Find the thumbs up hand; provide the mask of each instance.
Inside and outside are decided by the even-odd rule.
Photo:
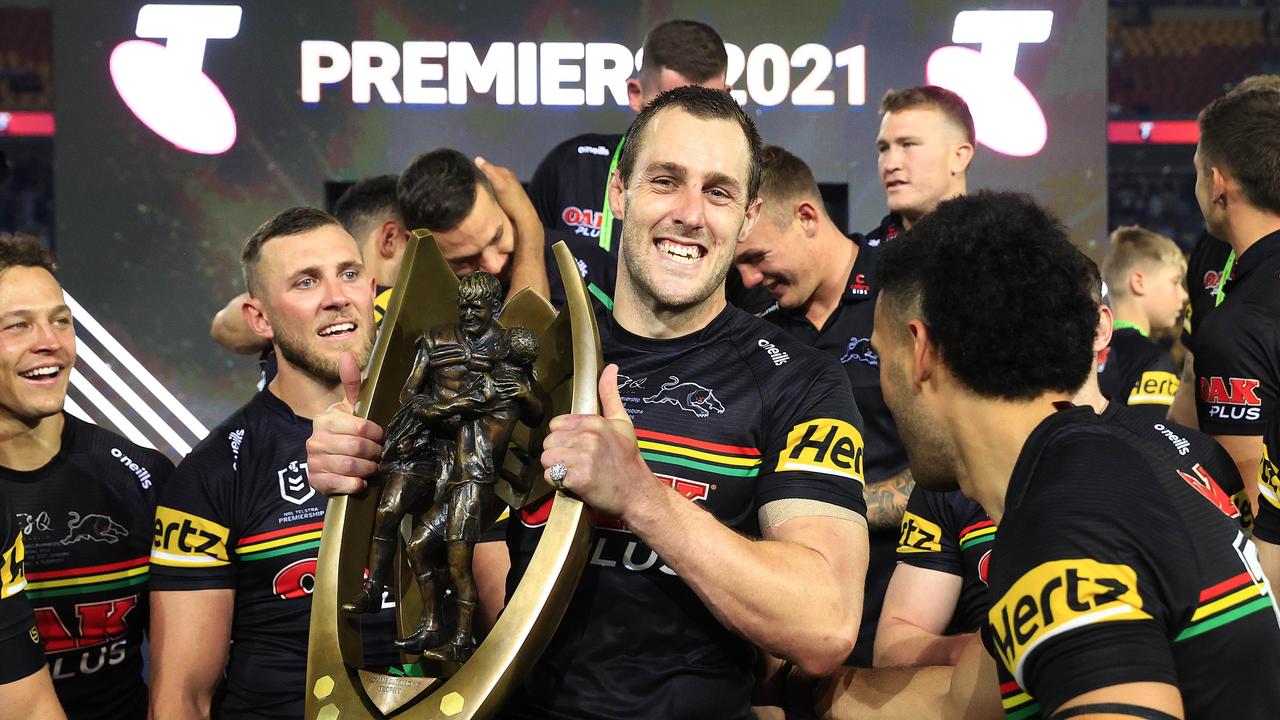
[[[599,395],[602,415],[571,414],[554,417],[549,426],[550,432],[544,441],[541,459],[548,482],[553,482],[550,469],[558,463],[563,463],[567,470],[562,485],[597,510],[626,520],[627,514],[653,493],[664,491],[665,487],[652,475],[640,454],[634,428],[623,404],[617,386],[618,366],[611,364],[604,369],[599,382]]]
[[[344,392],[344,400],[335,403],[313,419],[313,432],[306,444],[308,456],[308,482],[323,495],[350,494],[363,490],[366,485],[365,479],[377,471],[382,452],[383,429],[371,421],[353,415],[361,384],[360,370],[353,354],[347,351],[339,357],[339,373]]]

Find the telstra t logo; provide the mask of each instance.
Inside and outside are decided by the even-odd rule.
[[[952,90],[966,100],[974,119],[978,141],[1000,154],[1026,158],[1041,152],[1047,140],[1047,127],[1044,115],[1034,96],[1015,74],[1019,44],[1044,43],[1049,37],[1053,19],[1053,11],[964,11],[956,14],[952,42],[980,44],[979,52],[966,47],[948,46],[935,50],[927,61],[926,78],[928,83]]]
[[[207,39],[232,39],[239,31],[242,7],[231,5],[186,5],[148,4],[139,9],[136,30],[137,37],[164,40],[164,45],[146,40],[128,40],[117,46],[110,55],[110,71],[116,90],[134,115],[155,133],[179,148],[193,153],[214,155],[226,152],[234,145],[237,133],[234,113],[221,90],[202,70]]]

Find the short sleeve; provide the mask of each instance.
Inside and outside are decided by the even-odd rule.
[[[1202,325],[1194,359],[1197,385],[1196,406],[1200,430],[1211,435],[1262,435],[1267,414],[1272,412],[1267,403],[1275,403],[1276,389],[1266,385],[1275,381],[1269,343],[1275,343],[1275,321],[1245,306],[1239,313],[1240,317],[1225,328],[1214,322],[1215,333],[1202,332],[1207,329]],[[1224,321],[1223,309],[1218,309],[1212,321]]]
[[[765,399],[766,412],[773,412],[766,429],[766,451],[762,460],[762,473],[757,482],[756,508],[777,500],[812,500],[846,508],[865,518],[866,506],[863,491],[865,483],[865,450],[862,419],[854,401],[847,376],[831,357],[810,355],[810,362],[796,363],[786,377],[772,384],[772,390]]]
[[[1277,464],[1277,458],[1280,458],[1280,416],[1273,416],[1268,423],[1268,428],[1264,441],[1264,454],[1260,464],[1257,482],[1259,491],[1259,511],[1254,521],[1253,534],[1257,539],[1273,544],[1280,544],[1280,468]]]
[[[1083,693],[1122,683],[1137,682],[1178,683],[1167,632],[1170,598],[1187,589],[1170,587],[1177,572],[1154,565],[1193,556],[1174,509],[1167,503],[1150,502],[1142,497],[1155,494],[1161,483],[1135,450],[1117,440],[1095,436],[1090,443],[1074,438],[1048,450],[1038,463],[1037,493],[1007,515],[996,540],[991,571],[991,590],[996,600],[988,614],[986,634],[993,656],[1041,705],[1048,715],[1065,701]]]
[[[1157,421],[1166,417],[1180,383],[1180,375],[1169,353],[1157,346],[1148,361],[1140,368],[1133,386],[1129,390],[1124,403]]]
[[[964,572],[963,557],[959,547],[956,533],[952,531],[949,512],[945,502],[945,494],[927,490],[917,484],[912,491],[902,520],[897,552],[897,561],[913,566],[963,576]]]
[[[238,444],[239,454],[234,457],[230,445],[215,432],[180,463],[161,492],[156,517],[150,567],[150,583],[153,590],[191,590],[235,587],[236,570],[231,550],[237,539],[235,510],[236,460],[246,454]]]
[[[0,523],[4,530],[0,551],[0,683],[8,683],[27,677],[45,665],[45,659],[32,608],[24,592],[27,581],[24,566],[24,551],[21,533],[13,522],[13,516],[6,507]]]

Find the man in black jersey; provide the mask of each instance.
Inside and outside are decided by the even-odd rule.
[[[881,250],[881,243],[869,244],[863,236],[846,237],[827,216],[814,175],[804,161],[780,147],[767,146],[762,157],[762,216],[735,254],[735,264],[746,287],[765,287],[777,301],[762,316],[808,345],[838,359],[850,381],[858,408],[866,425],[866,457],[868,521],[871,553],[858,644],[850,660],[854,665],[870,666],[884,592],[894,568],[894,549],[911,480],[905,452],[880,390],[878,360],[870,348],[873,309],[877,292],[874,267]]]
[[[1167,348],[1148,337],[1177,327],[1188,296],[1184,286],[1187,266],[1185,258],[1174,242],[1163,235],[1135,226],[1118,228],[1111,235],[1111,245],[1102,267],[1102,276],[1106,283],[1108,299],[1115,319],[1114,333],[1098,367],[1099,382],[1102,394],[1110,400],[1135,407],[1154,421],[1164,420],[1179,385],[1179,375]]]
[[[530,183],[530,197],[544,226],[557,232],[587,238],[612,258],[616,258],[622,229],[606,199],[607,184],[618,163],[624,138],[622,134],[585,133],[566,140],[550,151],[539,164]],[[705,23],[677,18],[657,25],[646,35],[642,50],[642,65],[636,77],[627,81],[630,106],[637,114],[660,93],[679,87],[693,85],[726,91],[727,54],[723,41],[716,31]],[[766,292],[744,288],[740,276],[731,273],[727,278],[726,292],[729,302],[753,314],[763,311],[772,301]]]
[[[147,582],[151,527],[158,492],[172,470],[172,463],[155,449],[145,448],[62,411],[76,351],[72,320],[47,252],[35,238],[0,239],[0,364],[10,379],[0,384],[0,492],[8,502],[7,522],[15,522],[24,544],[26,586],[58,697],[71,718],[146,718],[147,688],[143,678],[142,647],[148,612]]]
[[[379,322],[390,301],[391,289],[399,270],[408,235],[396,204],[397,175],[382,175],[361,180],[346,190],[334,204],[333,214],[358,243],[368,275],[374,278],[379,287],[375,299],[375,317]],[[216,343],[238,354],[257,354],[271,349],[271,344],[256,334],[244,319],[243,307],[249,296],[247,292],[235,297],[213,317],[210,333]],[[274,368],[266,379],[274,377]]]
[[[1280,267],[1280,144],[1275,128],[1280,120],[1280,85],[1257,82],[1248,89],[1238,89],[1211,103],[1200,115],[1200,139],[1195,158],[1197,175],[1196,194],[1209,233],[1230,245],[1236,257],[1229,279],[1221,285],[1222,302],[1207,316],[1200,319],[1189,349],[1193,352],[1199,428],[1215,437],[1231,454],[1244,477],[1256,474],[1264,453],[1261,435],[1280,398],[1280,348],[1276,324],[1280,309],[1276,280]]]
[[[66,716],[60,707],[41,649],[40,638],[31,606],[23,590],[27,582],[24,572],[22,529],[8,505],[4,495],[0,493],[0,720],[65,720]]]
[[[735,248],[759,214],[759,138],[750,120],[727,93],[687,86],[660,96],[632,123],[609,198],[624,227],[616,306],[601,328],[608,367],[599,382],[604,416],[562,416],[553,420],[541,462],[547,470],[562,462],[567,471],[562,483],[594,508],[597,531],[584,577],[551,644],[505,708],[509,717],[747,718],[750,714],[752,643],[819,676],[832,671],[848,655],[857,632],[867,543],[861,489],[864,473],[861,423],[844,375],[831,359],[798,343],[777,328],[726,305],[722,287]],[[381,429],[338,409],[320,416],[308,445],[313,484],[327,492],[356,492],[375,468]],[[514,587],[527,566],[554,497],[516,513],[508,534]]]
[[[883,253],[873,346],[879,354],[885,396],[901,430],[918,484],[933,489],[959,488],[979,503],[998,527],[988,579],[995,600],[982,629],[984,642],[997,663],[1007,712],[1018,717],[1270,717],[1280,696],[1268,673],[1280,659],[1280,612],[1257,565],[1255,548],[1217,502],[1204,501],[1217,485],[1202,474],[1188,474],[1139,443],[1129,431],[1104,422],[1088,408],[1072,408],[1067,400],[1091,370],[1090,344],[1097,324],[1096,304],[1084,282],[1087,264],[1059,224],[1026,197],[1008,194],[983,193],[942,203]],[[1015,327],[1001,320],[1011,314],[1021,319]]]
[[[589,292],[605,305],[612,303],[614,259],[592,241],[544,229],[512,171],[490,165],[482,159],[472,160],[454,149],[441,148],[416,157],[402,173],[397,188],[397,201],[408,228],[430,230],[447,262],[459,277],[481,269],[499,278],[508,289],[508,297],[524,287],[533,288],[559,308],[564,302],[564,292],[550,246],[563,239],[574,255]]]
[[[341,354],[350,353],[359,367],[367,361],[375,335],[372,311],[374,280],[365,273],[356,242],[331,215],[309,208],[291,208],[266,221],[246,242],[241,260],[250,297],[244,310],[248,324],[263,338],[270,340],[279,359],[279,372],[268,386],[218,427],[186,457],[163,492],[155,517],[151,568],[153,588],[152,705],[156,717],[205,717],[212,709],[223,717],[298,718],[303,711],[309,613],[325,499],[308,485],[305,441],[311,430],[311,419],[343,396],[337,365]],[[385,618],[384,642],[391,640],[390,618]]]

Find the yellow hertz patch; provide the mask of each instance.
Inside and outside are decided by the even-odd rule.
[[[849,423],[837,419],[819,418],[806,421],[794,426],[788,435],[785,449],[779,459],[776,471],[816,472],[846,478],[865,484],[863,468],[864,462],[864,443],[861,433]]]
[[[27,583],[24,563],[25,555],[22,535],[19,533],[13,545],[3,551],[0,555],[0,599],[6,599],[20,592],[25,588]]]
[[[1270,457],[1270,450],[1269,443],[1264,443],[1263,454],[1259,467],[1258,487],[1261,497],[1274,507],[1280,510],[1280,471]]]
[[[1180,383],[1180,378],[1169,371],[1145,371],[1132,388],[1127,401],[1128,405],[1171,405]]]
[[[901,531],[897,553],[902,554],[936,553],[941,551],[941,543],[942,531],[939,525],[910,512],[906,512],[901,523]]]
[[[1152,619],[1143,609],[1143,601],[1138,591],[1135,571],[1127,565],[1102,563],[1082,558],[1046,562],[1024,574],[989,611],[988,626],[998,656],[1021,687],[1027,687],[1022,672],[1026,660],[1034,649],[1047,640],[1075,629],[1104,622],[1129,621]]]
[[[229,564],[227,548],[230,534],[229,529],[205,519],[183,512],[162,506],[157,509],[155,524],[151,562],[160,565],[175,567],[216,567]]]

